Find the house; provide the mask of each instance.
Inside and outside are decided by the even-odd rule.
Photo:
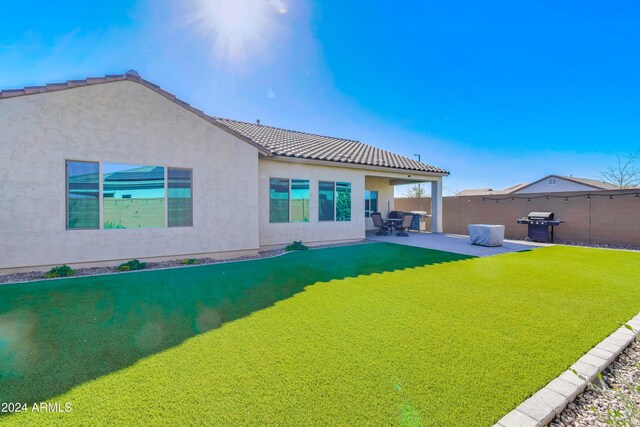
[[[592,179],[572,177],[574,176],[550,175],[528,184],[518,184],[507,188],[503,190],[494,190],[490,188],[472,189],[464,190],[456,194],[456,196],[474,196],[505,195],[535,193],[569,192],[572,191],[590,191],[609,190],[620,189],[616,186],[605,182]]]
[[[449,172],[357,141],[305,133],[209,116],[132,71],[128,73],[0,92],[0,273],[44,268],[65,263],[76,266],[112,264],[133,258],[152,260],[207,256],[216,257],[242,255],[300,240],[312,244],[352,241],[364,238],[366,229],[373,228],[369,213],[380,210],[384,215],[394,208],[394,186],[409,183],[432,183],[433,232],[442,232],[442,180]]]

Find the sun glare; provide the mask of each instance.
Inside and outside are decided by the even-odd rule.
[[[219,57],[223,57],[234,62],[241,62],[247,59],[251,53],[266,49],[277,29],[276,15],[287,13],[287,8],[283,0],[197,0],[197,5],[189,20],[203,37],[211,41],[214,53]]]

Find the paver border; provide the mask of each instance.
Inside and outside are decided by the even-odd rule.
[[[601,372],[605,370],[636,337],[636,333],[630,330],[626,326],[622,326],[584,355],[567,370],[499,420],[493,427],[539,427],[547,425],[557,415],[585,389],[588,382],[593,382]],[[626,323],[636,331],[640,331],[640,313]],[[574,370],[584,378],[583,380],[571,371]]]

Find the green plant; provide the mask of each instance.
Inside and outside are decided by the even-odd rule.
[[[302,241],[294,241],[293,243],[288,245],[285,247],[285,251],[303,250],[307,250],[309,248],[303,244]]]
[[[59,266],[51,268],[46,274],[45,272],[45,277],[48,278],[64,277],[71,276],[75,275],[75,270],[74,270],[70,267],[67,265],[61,265],[63,266]]]
[[[128,261],[125,263],[119,265],[117,269],[119,270],[117,271],[132,271],[145,269],[147,267],[147,263],[145,262],[141,262],[137,259],[133,259],[133,260]]]
[[[198,262],[198,260],[193,258],[186,258],[188,259],[183,259],[181,260],[181,264],[186,265],[190,265],[197,264]]]
[[[121,220],[116,223],[115,221],[106,221],[104,224],[104,229],[126,229],[126,227],[121,224]]]

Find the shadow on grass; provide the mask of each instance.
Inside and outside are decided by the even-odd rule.
[[[241,318],[300,292],[313,283],[471,258],[465,255],[380,243],[300,252],[271,259],[134,273],[129,273],[0,286],[0,402],[39,402],[60,394],[80,384],[131,365],[139,359],[176,345],[193,336],[219,327],[226,322]]]

